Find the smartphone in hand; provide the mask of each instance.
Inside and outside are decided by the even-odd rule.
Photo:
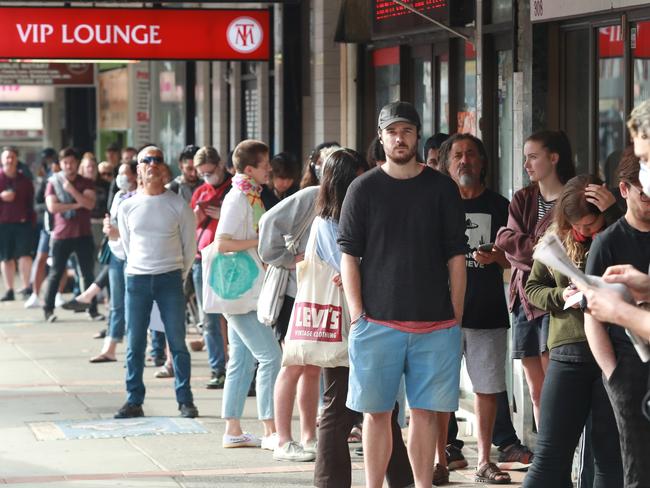
[[[492,252],[494,245],[493,243],[485,243],[487,244],[482,244],[477,247],[478,251],[485,252]]]

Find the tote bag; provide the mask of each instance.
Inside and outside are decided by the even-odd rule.
[[[315,250],[316,226],[312,225],[304,261],[297,264],[298,289],[294,304],[284,345],[282,365],[311,365],[323,367],[340,367],[349,365],[348,352],[348,338],[350,326],[350,317],[342,288],[336,286],[332,281],[337,272],[330,266],[319,258]]]
[[[202,250],[203,294],[203,305],[205,313],[244,314],[255,310],[264,276],[263,266],[255,249],[237,252],[221,253],[216,251],[217,242],[215,241]]]

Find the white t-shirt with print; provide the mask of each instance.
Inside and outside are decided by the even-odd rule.
[[[222,204],[220,218],[217,226],[216,235],[227,235],[234,240],[244,240],[257,239],[258,235],[253,224],[253,210],[245,194],[234,186],[226,195]]]

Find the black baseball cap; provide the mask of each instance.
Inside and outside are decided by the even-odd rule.
[[[398,101],[387,104],[381,110],[378,119],[378,128],[381,130],[385,129],[392,124],[398,122],[406,122],[415,125],[419,131],[421,127],[420,117],[417,111],[413,105],[407,102]]]

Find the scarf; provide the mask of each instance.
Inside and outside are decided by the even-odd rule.
[[[253,224],[255,232],[257,233],[259,228],[259,220],[264,213],[265,209],[262,203],[261,195],[262,187],[250,176],[240,173],[236,173],[232,180],[232,185],[246,195],[248,201],[253,211]]]

